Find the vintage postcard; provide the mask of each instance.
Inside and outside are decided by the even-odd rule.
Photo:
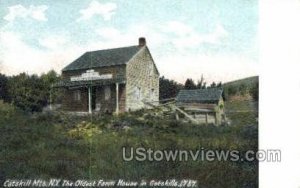
[[[7,187],[185,187],[230,188],[234,187],[253,188],[258,187],[258,161],[267,160],[277,160],[276,156],[280,157],[278,151],[258,151],[258,105],[259,101],[258,48],[258,0],[215,0],[166,0],[152,1],[127,0],[0,0],[0,186]]]

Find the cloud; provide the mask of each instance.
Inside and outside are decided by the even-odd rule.
[[[69,40],[65,37],[57,35],[52,35],[54,36],[49,36],[38,40],[40,45],[48,49],[61,49],[61,47],[63,47],[68,41]]]
[[[165,28],[162,28],[167,32],[172,32],[176,34],[178,36],[186,36],[192,33],[195,33],[194,29],[191,27],[181,22],[177,21],[171,21],[167,23]]]
[[[224,82],[249,76],[257,75],[257,62],[246,56],[235,54],[227,55],[216,54],[212,55],[200,53],[191,53],[189,49],[199,47],[205,41],[209,41],[217,45],[223,41],[220,38],[227,36],[227,32],[223,30],[222,26],[217,24],[213,32],[205,34],[200,34],[191,27],[186,24],[174,24],[171,29],[181,28],[174,36],[159,25],[148,23],[138,23],[121,30],[114,27],[101,27],[94,30],[99,36],[87,40],[85,44],[76,44],[69,40],[68,35],[64,36],[60,35],[52,35],[39,39],[39,44],[47,49],[36,49],[26,44],[18,34],[8,32],[1,34],[0,43],[6,44],[0,48],[0,62],[3,62],[3,69],[5,73],[14,74],[24,71],[31,73],[40,73],[53,69],[59,72],[62,68],[77,58],[86,51],[96,50],[133,45],[138,45],[138,38],[142,36],[146,37],[148,46],[161,74],[169,78],[174,79],[180,82],[184,82],[186,78],[192,78],[196,81],[203,74],[207,82],[218,81]],[[192,41],[188,41],[182,42],[185,50],[180,52],[177,41],[179,39],[183,40],[190,36],[191,34],[204,39],[200,40],[193,44]],[[1,57],[1,51],[4,52]]]
[[[177,21],[171,21],[166,24],[166,25],[162,27],[162,31],[167,33],[170,34],[175,34],[174,40],[172,40],[173,43],[176,48],[180,50],[194,48],[204,43],[214,44],[216,45],[221,43],[224,38],[228,37],[228,33],[220,23],[216,24],[215,29],[214,31],[210,33],[204,34],[198,32],[192,27],[184,23]]]
[[[20,38],[20,36],[12,32],[1,32],[0,39],[1,44],[0,50],[1,54],[3,54],[1,57],[2,64],[2,68],[5,73],[17,73],[27,71],[31,72],[35,69],[39,69],[43,66],[36,63],[42,60],[40,55],[38,54],[36,50],[33,49],[26,46]]]
[[[17,5],[16,5],[9,7],[9,13],[3,18],[8,21],[13,21],[17,18],[31,18],[40,21],[47,21],[47,19],[45,15],[45,11],[49,8],[45,5],[38,6],[30,5],[29,8],[25,8],[25,7],[19,4]]]
[[[190,54],[192,50],[198,49],[204,44],[211,44],[217,46],[223,44],[225,40],[229,35],[227,31],[225,30],[221,24],[216,24],[214,30],[210,33],[206,33],[204,34],[200,33],[190,26],[184,23],[177,21],[170,21],[172,22],[163,23],[160,25],[149,23],[137,23],[128,27],[128,28],[120,30],[116,28],[112,27],[102,27],[94,30],[102,38],[96,41],[98,49],[101,45],[104,47],[115,47],[124,46],[132,44],[137,44],[137,39],[142,36],[146,37],[149,46],[154,49],[158,49],[168,51],[174,53],[179,53],[183,54],[186,53]]]
[[[87,20],[91,18],[96,15],[98,15],[100,16],[106,21],[110,20],[111,18],[115,13],[117,6],[115,3],[100,3],[97,1],[93,0],[86,9],[84,9],[80,10],[81,17],[76,21]]]
[[[95,30],[99,37],[99,39],[91,41],[88,46],[88,48],[93,50],[98,49],[109,48],[125,46],[132,45],[137,45],[138,43],[138,38],[141,37],[146,37],[147,42],[148,41],[152,41],[148,45],[154,48],[156,48],[157,47],[168,40],[163,34],[159,32],[158,28],[151,24],[139,24],[120,30],[114,27],[102,27]]]
[[[96,30],[101,38],[98,42],[92,42],[88,48],[93,50],[132,45],[137,45],[138,37],[145,36],[147,40],[147,44],[150,48],[153,57],[161,74],[169,78],[171,78],[183,83],[188,78],[192,78],[196,80],[200,79],[202,73],[208,83],[215,81],[221,81],[223,82],[255,75],[258,75],[258,63],[252,59],[239,54],[224,55],[218,54],[208,55],[210,54],[194,54],[190,52],[190,48],[196,48],[205,43],[209,43],[217,45],[222,43],[222,39],[228,35],[221,24],[217,24],[213,32],[206,34],[199,34],[194,29],[187,25],[179,22],[174,22],[167,28],[171,31],[176,31],[175,35],[172,36],[166,28],[150,24],[137,24],[124,30],[119,30],[112,27],[100,28]],[[191,39],[190,35],[200,38],[196,42]],[[169,52],[170,44],[176,48]],[[185,50],[181,51],[181,50],[184,46]]]
[[[30,74],[39,74],[44,72],[48,72],[49,70],[53,69],[59,72],[64,66],[72,61],[76,58],[82,53],[82,49],[72,44],[65,43],[59,48],[44,50],[37,48],[31,46],[24,42],[22,35],[18,34],[14,32],[4,31],[0,31],[0,43],[2,44],[0,47],[0,62],[2,62],[1,72],[10,75],[18,74],[22,72],[26,72]],[[45,44],[49,45],[49,47],[53,47],[50,39],[47,44],[47,41]],[[48,38],[56,38],[51,36]]]
[[[220,23],[218,23],[215,28],[214,32],[211,33],[203,36],[202,38],[202,42],[205,42],[215,44],[220,44],[222,40],[223,39],[227,37],[228,37],[229,34],[228,33]]]

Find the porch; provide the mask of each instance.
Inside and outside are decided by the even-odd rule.
[[[124,81],[114,80],[98,80],[96,81],[62,81],[54,85],[52,88],[62,89],[63,94],[62,105],[62,109],[65,111],[79,113],[106,113],[111,114],[113,113],[118,114],[125,111],[125,103],[126,85]]]

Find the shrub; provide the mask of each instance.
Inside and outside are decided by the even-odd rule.
[[[12,105],[7,103],[4,103],[1,99],[0,102],[0,120],[8,120],[12,119],[19,113],[20,113],[18,109]]]

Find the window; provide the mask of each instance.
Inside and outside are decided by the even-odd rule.
[[[149,76],[153,76],[154,70],[153,64],[150,64],[149,67]]]
[[[150,96],[151,100],[153,100],[155,95],[155,90],[153,89],[151,89],[151,93]]]
[[[110,86],[106,86],[104,90],[105,100],[109,100],[111,97],[111,90]]]
[[[80,101],[81,99],[81,91],[79,90],[75,90],[74,93],[74,100],[76,101]]]
[[[141,88],[140,87],[136,87],[135,90],[135,95],[137,100],[140,100],[141,98]]]

